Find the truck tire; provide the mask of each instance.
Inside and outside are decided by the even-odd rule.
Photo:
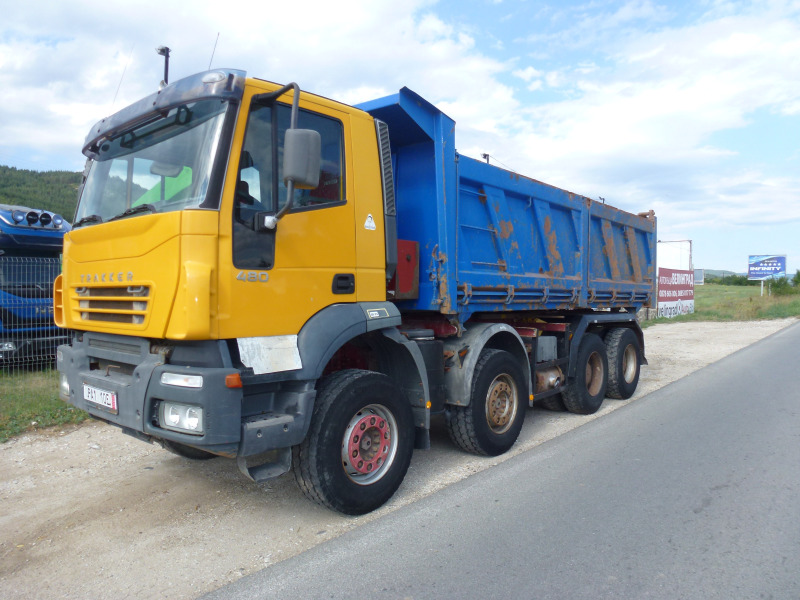
[[[362,370],[343,370],[321,379],[306,439],[293,449],[293,469],[298,486],[310,500],[339,512],[351,515],[365,514],[383,505],[398,489],[408,469],[413,450],[414,428],[411,407],[402,392],[386,375]]]
[[[606,347],[601,338],[594,334],[585,334],[580,344],[577,357],[576,375],[562,392],[562,399],[568,411],[579,414],[593,414],[600,408],[606,393],[608,381],[608,363]]]
[[[641,355],[641,348],[636,334],[630,328],[616,328],[611,330],[605,339],[608,355],[609,374],[607,396],[611,398],[622,399],[628,399],[633,395],[637,387],[640,373]]]
[[[528,398],[525,379],[518,363],[509,352],[493,349],[485,349],[478,360],[473,376],[470,402],[468,406],[450,406],[447,415],[448,432],[453,442],[463,450],[480,455],[497,456],[510,449],[518,437],[524,420]]]
[[[182,457],[194,460],[206,460],[216,458],[216,455],[203,450],[179,443],[167,440],[159,440],[163,448],[172,453]]]

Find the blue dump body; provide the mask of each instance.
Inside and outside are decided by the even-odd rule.
[[[638,216],[497,167],[457,154],[455,147],[455,121],[406,87],[397,94],[358,106],[389,125],[394,169],[398,238],[419,242],[419,298],[397,302],[402,310],[434,310],[466,321],[473,312],[527,310],[618,309],[638,310],[655,302],[656,221],[653,215]]]
[[[0,204],[0,365],[30,362],[54,358],[56,346],[68,340],[65,332],[57,328],[53,320],[53,281],[60,271],[60,255],[62,251],[64,233],[71,229],[70,224],[59,215],[26,207]]]

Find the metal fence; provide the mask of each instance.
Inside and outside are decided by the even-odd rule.
[[[54,368],[57,345],[67,342],[68,332],[57,327],[53,320],[53,283],[61,268],[60,259],[53,257],[20,257],[0,254],[0,370],[6,375],[19,371],[46,370]]]

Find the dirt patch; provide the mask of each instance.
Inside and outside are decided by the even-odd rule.
[[[643,367],[638,392],[629,402],[607,400],[597,414],[589,417],[530,409],[519,441],[506,456],[488,459],[465,454],[453,448],[441,423],[434,424],[431,451],[417,452],[402,487],[388,505],[366,517],[345,517],[314,505],[301,496],[291,473],[265,484],[254,485],[240,474],[234,461],[222,459],[195,463],[128,437],[115,428],[98,423],[25,435],[0,446],[0,598],[192,598],[294,555],[579,426],[616,409],[797,321],[796,319],[740,323],[694,323],[659,325],[644,330],[649,366]]]

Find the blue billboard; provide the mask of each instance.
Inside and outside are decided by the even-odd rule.
[[[776,279],[782,277],[786,277],[786,255],[750,255],[748,262],[748,280],[763,280]]]

